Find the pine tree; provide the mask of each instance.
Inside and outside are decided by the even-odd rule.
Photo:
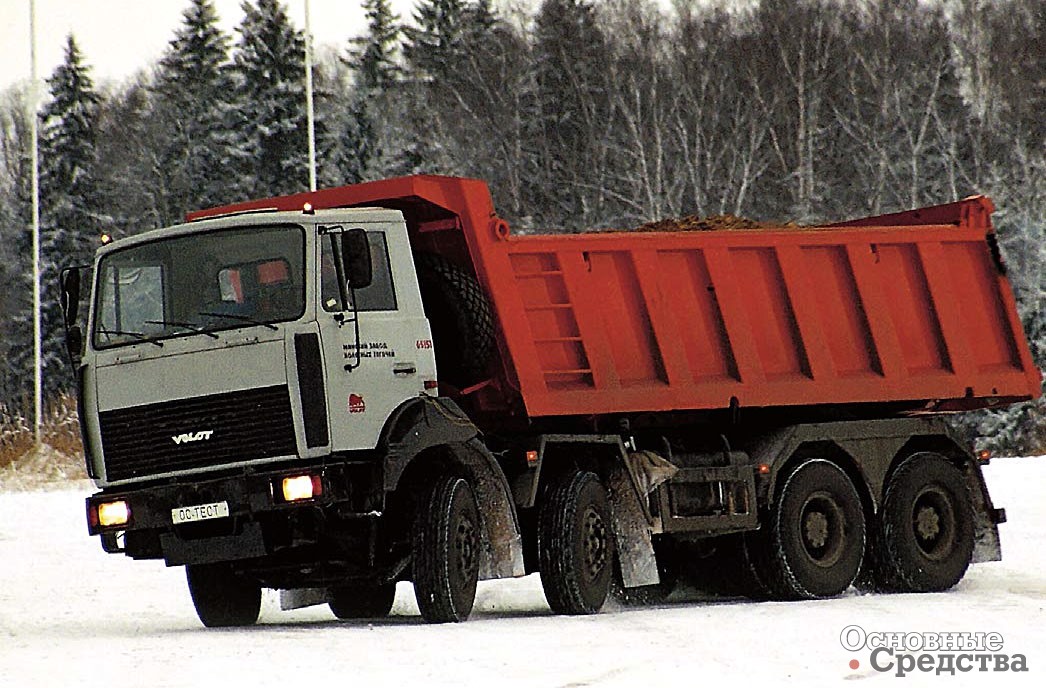
[[[72,386],[72,377],[64,347],[64,327],[61,316],[58,282],[62,267],[89,264],[96,237],[104,221],[97,183],[99,172],[96,167],[96,118],[100,100],[74,38],[71,34],[67,39],[64,61],[47,81],[52,98],[41,113],[40,172],[41,232],[41,276],[42,366],[45,395],[49,395]],[[15,354],[14,367],[31,375],[33,354],[31,350]],[[27,327],[31,332],[31,314],[26,314]]]
[[[538,145],[539,186],[544,197],[535,199],[535,207],[544,210],[542,221],[548,224],[572,227],[592,226],[602,220],[605,164],[605,132],[610,120],[604,68],[609,58],[607,40],[599,26],[592,6],[583,0],[545,0],[540,7],[536,20],[533,64],[538,113],[531,139]]]
[[[0,406],[17,407],[32,384],[31,363],[16,366],[9,364],[17,353],[32,350],[31,316],[27,321],[25,314],[32,308],[31,237],[29,229],[31,221],[31,183],[30,122],[26,106],[28,99],[27,89],[13,88],[3,94],[0,104],[0,354],[8,364],[0,368]]]
[[[489,0],[428,0],[418,5],[415,15],[416,28],[406,30],[404,49],[407,60],[404,77],[409,93],[401,149],[396,159],[387,161],[390,174],[416,170],[473,176],[486,179],[497,192],[503,206],[521,207],[522,180],[532,180],[524,164],[522,125],[533,114],[520,106],[522,94],[532,82],[527,42],[518,29],[495,13]]]
[[[354,69],[357,75],[357,86],[369,91],[385,92],[397,82],[401,74],[401,69],[397,62],[397,48],[402,30],[398,23],[398,16],[393,13],[387,0],[364,0],[363,5],[368,22],[368,29],[365,35],[352,39],[349,54],[348,64]]]
[[[402,71],[397,61],[397,53],[401,29],[396,15],[391,11],[388,0],[365,0],[363,4],[368,22],[367,33],[351,40],[345,64],[352,69],[355,77],[351,93],[341,116],[340,132],[335,160],[342,179],[347,183],[356,183],[380,174],[381,161],[384,157],[383,141],[395,95],[394,90],[401,78]]]
[[[374,128],[368,105],[368,100],[361,90],[356,90],[350,95],[348,103],[342,114],[342,124],[335,159],[341,182],[349,184],[358,183],[367,179],[369,166],[376,153],[377,144]]]
[[[498,18],[493,7],[492,0],[478,0],[467,8],[468,21],[466,34],[471,40],[477,36],[489,36],[498,26]]]
[[[241,35],[234,56],[237,113],[234,130],[240,145],[233,153],[244,187],[244,195],[270,196],[302,191],[308,186],[307,154],[308,150],[304,86],[304,36],[290,24],[285,7],[277,0],[258,0],[256,6],[243,2],[244,20],[238,30]]]
[[[179,221],[186,211],[231,201],[228,181],[231,175],[229,149],[234,147],[229,129],[233,80],[229,70],[228,56],[229,38],[218,28],[218,17],[211,0],[193,0],[183,14],[183,24],[176,32],[159,64],[153,89],[155,96],[152,114],[163,123],[166,135],[156,172],[166,177],[160,187],[166,190],[161,221],[166,224]]]
[[[420,75],[437,79],[453,75],[467,48],[466,24],[468,20],[469,8],[465,0],[421,0],[417,6],[414,17],[416,26],[405,29],[407,39],[404,52],[413,70]]]

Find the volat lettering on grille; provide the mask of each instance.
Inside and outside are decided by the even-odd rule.
[[[184,433],[177,435],[171,437],[175,444],[180,444],[204,440],[209,440],[213,434],[214,430],[206,430],[193,433]]]

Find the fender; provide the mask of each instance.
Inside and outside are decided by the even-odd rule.
[[[479,436],[480,431],[453,400],[443,397],[417,396],[403,403],[392,412],[383,430],[379,446],[384,455],[383,487],[386,492],[394,491],[408,464],[420,453],[434,446],[461,444]]]
[[[384,450],[384,489],[388,492],[395,491],[406,468],[420,453],[432,447],[448,446],[473,487],[480,511],[485,536],[485,551],[481,563],[480,578],[485,579],[521,576],[525,574],[520,530],[509,483],[501,467],[480,438],[480,432],[455,402],[447,398],[420,396],[405,402],[393,412],[386,424],[379,447]]]

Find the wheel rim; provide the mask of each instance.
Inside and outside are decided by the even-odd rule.
[[[475,526],[470,518],[463,517],[459,522],[454,535],[454,542],[455,560],[459,570],[464,578],[468,579],[477,565],[477,538]]]
[[[600,576],[607,563],[608,548],[606,526],[601,514],[593,507],[589,506],[585,511],[582,521],[581,537],[584,560],[584,571],[589,580],[594,580]]]
[[[915,542],[920,552],[930,559],[935,561],[945,559],[954,547],[956,528],[956,518],[950,495],[938,485],[928,486],[919,493],[913,503],[912,516],[912,524]]]
[[[801,540],[804,553],[812,562],[821,567],[828,568],[837,563],[843,555],[845,538],[845,517],[841,506],[834,496],[826,492],[816,492],[807,499],[802,508],[799,523]]]

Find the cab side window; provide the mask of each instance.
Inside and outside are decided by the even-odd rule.
[[[367,233],[372,265],[372,282],[368,287],[348,291],[349,302],[345,307],[350,310],[354,299],[359,311],[392,311],[397,309],[396,299],[385,233],[378,231]],[[334,312],[343,310],[338,285],[338,272],[336,268],[334,254],[334,243],[340,239],[340,234],[332,233],[325,236],[321,244],[321,300],[325,311]]]

